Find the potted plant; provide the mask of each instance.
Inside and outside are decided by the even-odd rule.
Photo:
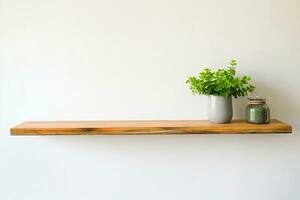
[[[188,83],[193,94],[205,95],[209,97],[209,109],[208,116],[210,121],[216,123],[229,123],[231,120],[233,115],[232,102],[232,97],[236,98],[242,96],[246,96],[250,92],[254,91],[255,87],[249,83],[251,79],[249,76],[237,77],[236,72],[237,61],[231,59],[230,66],[225,69],[218,69],[214,71],[208,68],[206,68],[199,73],[196,77],[190,76],[186,82]]]

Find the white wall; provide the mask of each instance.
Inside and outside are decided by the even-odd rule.
[[[232,200],[300,200],[300,138],[299,134],[300,106],[299,100],[300,46],[300,0],[292,0],[125,0],[0,0],[0,200],[59,200],[63,199],[84,200],[100,199],[145,200],[217,199]],[[258,94],[268,97],[273,118],[279,118],[294,125],[293,135],[206,135],[172,136],[86,136],[10,137],[9,128],[25,120],[89,120],[130,119],[206,119],[206,97],[192,96],[185,81],[188,76],[195,74],[205,66],[226,64],[232,57],[240,62],[239,73],[253,76]],[[236,117],[242,116],[246,99],[241,99],[236,102]]]

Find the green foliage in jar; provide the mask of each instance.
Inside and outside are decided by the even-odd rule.
[[[199,73],[196,77],[190,76],[186,82],[188,83],[193,94],[205,95],[222,96],[226,97],[233,96],[236,98],[242,96],[246,96],[250,92],[254,91],[255,87],[249,83],[251,79],[249,76],[237,77],[236,72],[237,61],[231,59],[230,66],[225,69],[218,69],[214,71],[208,68],[206,68]]]

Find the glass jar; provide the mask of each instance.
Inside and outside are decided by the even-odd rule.
[[[270,110],[267,104],[266,105],[266,100],[265,98],[257,97],[258,96],[254,97],[248,98],[249,102],[249,104],[246,108],[246,120],[250,123],[261,124],[265,124],[269,123],[270,119]]]

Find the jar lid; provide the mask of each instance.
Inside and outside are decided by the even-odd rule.
[[[266,103],[266,98],[255,95],[255,96],[248,97],[248,99],[250,102],[248,103],[253,104],[262,104]]]

